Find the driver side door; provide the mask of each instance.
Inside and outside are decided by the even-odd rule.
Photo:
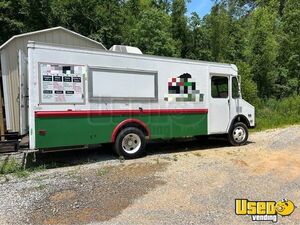
[[[230,79],[229,75],[216,74],[212,74],[210,77],[210,92],[209,109],[208,122],[209,120],[208,128],[209,134],[219,134],[226,133],[229,125],[230,113],[230,108],[229,87],[229,83]]]

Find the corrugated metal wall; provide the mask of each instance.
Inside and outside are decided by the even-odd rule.
[[[66,45],[74,46],[79,47],[94,48],[101,49],[100,45],[96,43],[72,33],[66,31],[62,29],[57,29],[29,35],[17,38],[13,40],[4,47],[1,51],[1,61],[3,81],[3,88],[5,93],[6,91],[10,94],[4,97],[4,101],[6,102],[6,106],[5,111],[7,123],[7,130],[14,132],[19,132],[20,127],[19,126],[19,85],[18,62],[18,50],[21,49],[27,56],[27,45],[28,41],[33,41]]]

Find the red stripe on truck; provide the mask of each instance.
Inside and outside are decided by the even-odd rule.
[[[208,109],[148,109],[144,110],[140,109],[142,110],[85,110],[69,111],[71,110],[65,111],[36,111],[35,113],[35,117],[37,118],[50,117],[72,117],[79,116],[77,117],[94,116],[109,116],[130,115],[158,115],[179,114],[206,114],[208,113]]]

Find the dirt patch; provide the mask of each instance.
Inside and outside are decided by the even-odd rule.
[[[31,213],[30,223],[35,224],[65,225],[82,224],[101,221],[106,221],[117,216],[136,199],[144,195],[158,186],[165,183],[156,173],[165,169],[168,164],[164,162],[158,163],[135,163],[127,165],[112,166],[101,168],[92,172],[90,171],[81,171],[76,174],[77,178],[76,185],[72,181],[69,185],[68,190],[59,190],[53,193],[41,202],[35,203],[38,207]]]
[[[231,161],[236,165],[240,167],[248,167],[249,165],[243,160],[238,159],[235,159]]]
[[[271,173],[283,179],[290,181],[300,178],[300,154],[295,151],[292,155],[290,151],[281,151],[279,152],[274,152],[273,154],[269,154],[263,155],[263,153],[258,161],[257,157],[256,159],[252,158],[250,163],[253,165],[252,168],[254,174],[262,174]]]
[[[49,200],[52,202],[57,202],[57,203],[68,200],[69,199],[75,198],[76,194],[75,192],[70,190],[66,190],[66,191],[59,192],[51,196],[50,196]]]
[[[300,178],[300,152],[296,150],[290,150],[272,151],[272,152],[264,150],[265,151],[257,151],[249,153],[245,157],[241,154],[230,160],[235,165],[241,168],[245,168],[249,173],[249,175],[254,176],[263,176],[267,174],[272,174],[272,176],[276,176],[280,178],[280,180],[288,181],[292,181]]]

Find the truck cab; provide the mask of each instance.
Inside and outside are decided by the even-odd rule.
[[[228,134],[228,138],[231,144],[236,145],[242,145],[247,141],[248,137],[248,128],[253,128],[255,125],[255,108],[250,104],[242,98],[241,91],[241,81],[240,77],[237,73],[237,69],[235,65],[232,65],[233,71],[230,75],[226,74],[211,73],[209,79],[210,94],[209,98],[209,121],[208,134],[219,134],[224,133]]]

